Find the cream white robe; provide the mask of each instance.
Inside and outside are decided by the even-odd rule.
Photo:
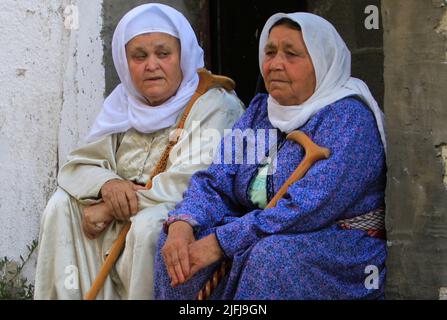
[[[143,185],[148,181],[150,172],[156,164],[168,143],[169,135],[173,128],[169,128],[148,134],[142,134],[133,129],[121,134],[114,134],[75,150],[69,156],[68,162],[61,168],[58,178],[58,189],[49,201],[41,219],[38,258],[35,287],[35,299],[83,299],[100,269],[106,255],[122,228],[122,223],[113,222],[105,232],[96,240],[90,240],[83,234],[81,222],[82,209],[86,206],[100,202],[98,195],[103,184],[112,179],[123,179],[133,181]],[[211,163],[212,152],[219,143],[219,136],[201,138],[200,133],[213,127],[223,137],[224,129],[230,129],[244,111],[243,105],[235,95],[226,92],[222,89],[212,89],[196,101],[185,124],[185,130],[179,141],[172,151],[166,171],[153,178],[153,189],[137,192],[140,212],[132,218],[132,225],[126,239],[126,246],[96,299],[151,299],[153,290],[153,263],[157,240],[164,220],[171,209],[180,201],[192,174],[207,167]]]

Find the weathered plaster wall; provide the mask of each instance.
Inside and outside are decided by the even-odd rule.
[[[102,64],[102,44],[99,36],[102,22],[101,15],[101,0],[92,1],[84,0],[73,1],[65,0],[1,0],[0,5],[0,86],[2,92],[0,99],[0,182],[0,257],[7,256],[18,261],[19,255],[26,255],[26,247],[33,239],[37,239],[41,213],[55,188],[58,168],[65,160],[68,151],[74,147],[85,134],[92,120],[102,104],[104,91],[104,70]],[[68,21],[73,14],[67,7],[79,10],[79,23],[78,28],[74,20]],[[32,270],[28,276],[32,278]]]
[[[101,32],[103,23],[102,10],[102,0],[78,0],[74,2],[79,9],[79,27],[71,31],[69,38],[64,48],[65,52],[63,87],[63,101],[59,134],[59,166],[63,165],[69,152],[83,141],[103,103],[105,92],[105,72],[103,62],[104,53]]]
[[[387,225],[389,242],[387,298],[428,299],[438,299],[442,287],[447,287],[447,196],[445,180],[446,168],[445,162],[447,137],[447,109],[445,105],[447,98],[445,87],[447,83],[447,8],[445,2],[440,0],[382,0],[382,13],[384,21],[385,79],[385,112],[387,117],[388,145]]]

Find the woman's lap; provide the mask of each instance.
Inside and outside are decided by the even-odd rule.
[[[268,236],[253,245],[247,250],[234,257],[231,273],[217,289],[212,298],[237,299],[372,299],[383,297],[383,292],[385,276],[385,267],[386,249],[384,241],[369,237],[363,231],[341,230],[336,227],[332,227],[321,231],[305,234],[289,234]],[[156,260],[156,299],[193,299],[203,285],[210,277],[216,266],[214,265],[203,270],[187,283],[177,288],[170,288],[160,250],[167,236],[163,235],[160,239]],[[378,288],[375,287],[374,276],[369,270],[378,270],[377,278]]]
[[[339,230],[336,227],[314,233],[294,235],[276,235],[265,238],[252,247],[251,251],[243,267],[235,295],[235,299],[356,299],[377,298],[383,295],[384,280],[385,244],[381,240],[369,238],[360,231],[349,231]],[[365,282],[369,274],[364,272],[371,266],[376,266],[379,271],[379,288],[368,290]]]

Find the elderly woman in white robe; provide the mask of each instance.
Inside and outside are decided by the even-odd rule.
[[[218,88],[211,89],[196,101],[185,123],[184,130],[178,142],[171,151],[166,170],[153,178],[150,174],[168,144],[170,132],[175,129],[188,102],[199,84],[197,69],[203,67],[203,52],[189,23],[182,14],[170,7],[158,4],[146,4],[133,9],[122,18],[115,31],[112,45],[114,62],[121,82],[105,101],[103,107],[92,128],[85,145],[73,151],[58,174],[58,188],[50,200],[42,216],[35,288],[35,299],[82,299],[98,273],[107,254],[125,222],[131,220],[132,224],[126,239],[125,248],[99,294],[97,299],[151,299],[153,295],[153,263],[157,239],[167,214],[180,201],[192,174],[207,167],[220,139],[204,139],[199,132],[212,128],[222,135],[243,113],[243,105],[234,93]],[[153,187],[147,190],[144,186],[151,178]]]

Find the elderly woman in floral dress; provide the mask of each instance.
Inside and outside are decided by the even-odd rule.
[[[260,37],[259,62],[268,94],[259,94],[253,100],[247,111],[234,127],[233,131],[261,130],[270,129],[262,134],[245,135],[243,143],[244,163],[229,162],[224,159],[237,159],[236,139],[223,139],[220,156],[207,170],[196,173],[193,177],[183,199],[169,215],[159,241],[159,247],[155,263],[155,299],[194,299],[221,261],[227,259],[232,261],[231,268],[210,297],[214,299],[383,299],[385,278],[386,242],[384,238],[384,197],[386,172],[383,115],[368,88],[362,81],[351,77],[351,54],[332,24],[318,16],[308,13],[280,14],[273,15],[267,22]],[[264,209],[305,155],[302,146],[286,139],[286,134],[295,130],[301,130],[317,144],[330,149],[332,156],[313,165],[303,178],[290,186],[287,193],[273,208]],[[265,159],[252,163],[248,163],[250,145],[260,145]],[[264,139],[275,139],[276,150],[268,149]],[[277,134],[266,134],[276,129]]]

